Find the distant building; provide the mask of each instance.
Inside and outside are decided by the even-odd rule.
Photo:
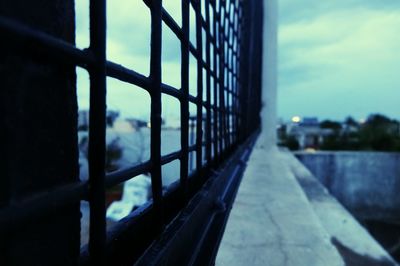
[[[328,128],[320,128],[320,124],[317,118],[313,117],[308,118],[304,118],[298,122],[293,122],[289,123],[286,127],[286,134],[288,137],[292,137],[296,139],[299,145],[300,149],[312,148],[317,149],[321,146],[325,139],[327,137],[335,133],[333,130]]]
[[[145,127],[148,127],[149,123],[143,120],[132,118],[126,118],[125,120],[133,127],[131,128],[138,129]]]

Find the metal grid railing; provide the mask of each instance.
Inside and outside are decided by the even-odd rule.
[[[163,193],[161,166],[176,160],[180,159],[180,171],[179,188],[176,192],[183,207],[190,198],[189,188],[190,179],[188,166],[190,152],[196,152],[196,158],[193,177],[204,181],[212,169],[219,166],[229,155],[237,145],[258,128],[260,103],[261,51],[261,1],[255,0],[181,0],[182,20],[181,27],[164,8],[161,0],[144,0],[151,13],[151,39],[150,76],[143,76],[134,70],[106,60],[106,0],[90,0],[90,47],[82,50],[68,43],[4,17],[0,17],[0,33],[16,36],[32,43],[34,48],[43,51],[62,64],[65,62],[88,70],[90,78],[89,159],[89,180],[56,188],[42,195],[38,195],[18,206],[22,211],[5,207],[0,210],[1,228],[17,228],[29,217],[40,216],[53,209],[86,199],[90,204],[90,233],[88,251],[91,263],[100,265],[104,259],[107,239],[105,211],[105,196],[106,188],[114,186],[143,173],[150,172],[153,200],[150,206],[155,214],[157,226],[151,229],[160,233],[170,220],[165,213],[166,206]],[[151,128],[150,161],[105,175],[106,77],[112,77],[137,86],[148,92],[151,99]],[[180,104],[181,150],[161,157],[161,98],[164,93],[179,100]],[[181,88],[176,88],[163,83],[161,79],[161,68],[162,22],[177,36],[181,45]],[[190,53],[197,61],[197,96],[189,94],[189,61]],[[197,110],[195,118],[195,145],[189,145],[189,103],[195,104]],[[194,11],[196,44],[191,43],[189,37],[191,28],[189,15],[191,7]]]

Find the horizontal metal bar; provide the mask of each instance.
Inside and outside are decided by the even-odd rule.
[[[163,8],[162,11],[162,19],[165,23],[171,30],[179,39],[180,40],[182,40],[183,34],[181,27],[180,27],[169,13]]]
[[[87,69],[87,65],[95,63],[95,59],[92,53],[87,50],[81,50],[77,48],[72,44],[35,29],[33,29],[21,23],[5,17],[0,16],[0,31],[2,34],[2,45],[10,45],[14,48],[16,42],[12,42],[4,35],[8,35],[12,38],[16,38],[21,39],[16,43],[25,43],[30,45],[24,45],[22,52],[27,49],[39,49],[54,57],[60,57],[77,65]]]
[[[189,146],[188,151],[191,152],[196,151],[196,145],[191,145],[193,146]]]
[[[19,23],[0,16],[0,30],[14,35],[20,38],[26,39],[26,41],[34,42],[38,43],[43,50],[47,50],[47,53],[52,52],[57,53],[57,55],[62,56],[83,68],[87,69],[89,64],[94,64],[95,62],[93,55],[91,54],[89,50],[81,50],[66,42],[36,30],[31,29]],[[107,75],[128,83],[133,84],[148,91],[149,89],[149,78],[142,75],[135,71],[110,61],[107,61],[106,66]],[[181,97],[181,93],[176,89],[166,84],[162,84],[162,92],[179,99]]]
[[[108,61],[107,60],[106,67],[106,72],[108,76],[115,78],[128,83],[133,84],[142,88],[148,91],[149,91],[149,86],[150,82],[149,78],[137,72],[130,69],[124,67],[124,66]]]
[[[188,98],[189,102],[195,103],[196,104],[200,104],[200,99],[192,95],[189,95]]]
[[[138,175],[143,174],[149,172],[151,167],[151,163],[150,161],[146,161],[146,162],[130,167],[123,169],[118,170],[107,174],[105,180],[105,185],[108,189],[109,188],[116,185],[126,181]]]
[[[182,95],[181,91],[178,89],[166,84],[161,84],[161,92],[176,98],[179,100],[181,99]]]
[[[179,151],[174,152],[167,155],[161,157],[161,164],[164,165],[169,163],[175,160],[180,159],[182,153],[180,149]]]
[[[56,188],[48,192],[36,194],[30,198],[27,198],[21,201],[13,202],[6,207],[0,209],[0,233],[9,232],[14,230],[18,230],[18,228],[25,225],[30,221],[36,218],[39,218],[49,213],[56,211],[65,206],[79,202],[80,200],[87,199],[88,193],[88,184],[87,181],[71,184]]]

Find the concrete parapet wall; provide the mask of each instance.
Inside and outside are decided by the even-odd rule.
[[[400,220],[400,153],[366,152],[317,152],[313,153],[301,152],[294,153],[300,161],[312,172],[341,203],[357,217],[363,219],[386,220]]]

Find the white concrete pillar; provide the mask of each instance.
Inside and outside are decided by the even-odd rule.
[[[262,130],[259,143],[266,149],[271,149],[276,147],[277,137],[276,131],[277,121],[277,41],[278,19],[278,0],[264,0],[263,42],[262,85],[262,101],[263,107],[261,113],[261,118]]]

